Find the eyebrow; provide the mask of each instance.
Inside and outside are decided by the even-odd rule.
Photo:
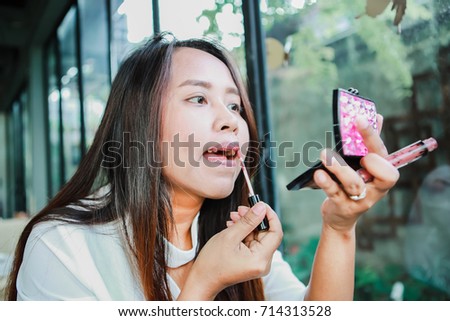
[[[188,79],[180,84],[178,87],[189,86],[195,86],[202,87],[208,89],[212,88],[212,83],[205,81],[192,79]],[[233,94],[239,96],[240,96],[240,94],[237,88],[233,87],[227,87],[226,89],[226,93]]]

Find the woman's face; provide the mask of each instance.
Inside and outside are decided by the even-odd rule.
[[[164,164],[163,173],[171,185],[173,192],[199,199],[210,198],[215,199],[227,197],[232,191],[235,181],[240,171],[240,163],[237,154],[237,150],[249,141],[249,133],[247,124],[241,115],[241,100],[238,90],[226,65],[214,56],[198,49],[186,48],[177,48],[173,56],[171,77],[167,87],[163,102],[163,152]]]

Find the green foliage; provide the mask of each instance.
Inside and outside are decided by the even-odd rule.
[[[374,52],[375,56],[376,72],[382,71],[384,76],[388,82],[391,94],[399,98],[410,96],[410,89],[412,85],[412,77],[410,68],[407,57],[407,51],[402,41],[400,36],[392,31],[390,26],[380,20],[364,17],[355,21],[356,32],[365,43],[370,51]]]
[[[223,39],[223,33],[220,29],[218,25],[218,20],[216,19],[216,15],[221,12],[222,12],[225,6],[231,7],[233,14],[241,13],[241,0],[222,0],[220,1],[216,1],[214,9],[204,10],[201,15],[197,18],[197,22],[203,17],[207,18],[209,22],[209,28],[205,31],[205,35],[215,35],[219,41]]]
[[[383,71],[384,88],[389,88],[390,94],[399,100],[410,96],[412,82],[411,69],[407,57],[408,51],[402,41],[402,38],[391,23],[395,13],[388,7],[380,16],[372,18],[365,15],[365,1],[344,0],[339,2],[331,1],[319,1],[309,6],[307,1],[303,8],[294,8],[289,1],[275,0],[266,0],[262,16],[267,34],[283,41],[290,38],[292,42],[291,58],[290,63],[292,67],[299,68],[299,74],[303,74],[311,82],[315,85],[320,85],[320,78],[329,80],[332,84],[336,83],[339,76],[334,59],[335,53],[332,47],[333,42],[346,37],[358,36],[358,41],[362,41],[374,58],[372,64],[374,74]],[[220,41],[224,36],[217,23],[216,15],[221,12],[226,5],[234,13],[240,13],[242,0],[222,0],[217,2],[214,9],[203,11],[202,16],[197,18],[206,17],[210,23],[208,29],[204,34],[214,34]],[[404,18],[404,23],[409,26],[421,21],[430,21],[433,17],[433,13],[428,4],[419,4],[412,2],[408,4],[407,14]],[[441,43],[448,42],[448,33],[440,33]],[[351,57],[359,54],[356,52],[348,52]],[[430,50],[431,46],[425,46]],[[355,50],[349,47],[349,51]]]
[[[298,250],[293,248],[292,247],[284,257],[287,262],[289,263],[292,268],[293,272],[303,283],[308,284],[311,271],[312,267],[312,264],[317,246],[319,241],[319,237],[314,237],[309,240],[306,244],[301,246]]]
[[[394,282],[400,282],[404,285],[403,300],[407,301],[430,300],[450,300],[450,295],[426,283],[411,276],[400,265],[387,265],[381,270],[377,270],[373,268],[360,264],[356,266],[355,275],[355,300],[390,300],[390,296]]]
[[[403,300],[409,301],[428,300],[450,300],[450,295],[432,286],[409,275],[402,266],[393,264],[387,265],[380,270],[367,266],[362,263],[356,264],[355,275],[355,289],[354,300],[366,300],[381,301],[390,300],[390,296],[393,286],[396,282],[400,282],[404,285]],[[319,239],[318,237],[312,237],[303,245],[298,248],[288,248],[287,252],[284,256],[285,260],[290,264],[294,273],[300,280],[306,284],[309,282],[312,264]]]
[[[297,68],[299,74],[303,74],[304,81],[299,79],[299,83],[307,83],[313,86],[318,86],[323,88],[327,81],[330,89],[337,81],[338,76],[336,66],[333,60],[335,55],[333,48],[322,45],[314,35],[314,30],[308,28],[304,28],[292,37],[293,52],[291,59],[291,64]]]
[[[331,1],[319,1],[311,5],[306,1],[304,8],[294,8],[289,1],[275,0],[266,0],[263,9],[263,20],[267,34],[273,36],[282,41],[291,37],[292,41],[291,66],[301,69],[298,71],[308,77],[308,81],[316,84],[320,83],[320,78],[329,80],[334,84],[338,78],[338,72],[333,60],[335,54],[331,44],[335,41],[344,37],[357,36],[374,56],[372,64],[374,72],[378,73],[383,69],[384,88],[390,88],[390,94],[399,99],[410,96],[410,90],[412,83],[411,69],[407,57],[408,52],[392,24],[394,13],[389,6],[381,16],[373,18],[365,16],[365,1],[344,0],[339,2]],[[231,7],[233,13],[240,13],[241,0],[224,0],[216,2],[216,9],[206,10],[201,14],[208,19],[210,24],[206,34],[214,34],[221,40],[223,35],[217,24],[216,14],[223,10],[225,6]],[[419,21],[429,21],[433,16],[431,9],[426,5],[421,5],[411,2],[408,6],[407,14],[404,19],[407,25],[411,25]],[[441,42],[446,42],[448,37],[446,32],[441,34]],[[353,56],[358,53],[348,53]]]

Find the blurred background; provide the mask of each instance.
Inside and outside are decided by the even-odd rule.
[[[0,288],[4,283],[16,237],[29,217],[37,213],[73,174],[91,142],[103,113],[112,80],[122,60],[135,48],[159,31],[170,31],[179,39],[207,36],[219,40],[235,57],[247,82],[259,127],[263,158],[255,182],[258,192],[279,213],[286,231],[282,251],[298,277],[307,283],[321,225],[320,207],[325,195],[317,190],[287,191],[285,185],[316,161],[321,148],[334,146],[332,131],[332,89],[356,87],[361,95],[375,101],[378,110],[384,117],[383,138],[390,152],[431,135],[438,140],[439,148],[428,156],[402,169],[400,181],[387,197],[362,217],[357,226],[356,300],[450,300],[450,0],[260,0],[0,0],[0,218]]]

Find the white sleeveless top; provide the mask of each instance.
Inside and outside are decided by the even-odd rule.
[[[92,226],[86,226],[57,222],[45,222],[35,226],[27,242],[23,260],[17,279],[18,300],[145,300],[138,279],[134,274],[128,253],[127,245],[122,236],[118,222]],[[267,300],[302,300],[305,294],[306,286],[295,277],[289,265],[283,260],[280,252],[276,251],[273,257],[270,273],[263,278],[265,295]],[[166,240],[167,249],[166,261],[169,267],[175,268],[193,260],[196,254],[198,242],[198,214],[191,225],[191,232],[193,248],[186,251],[178,249]],[[173,279],[167,275],[170,290],[174,300],[179,296],[180,289]]]

